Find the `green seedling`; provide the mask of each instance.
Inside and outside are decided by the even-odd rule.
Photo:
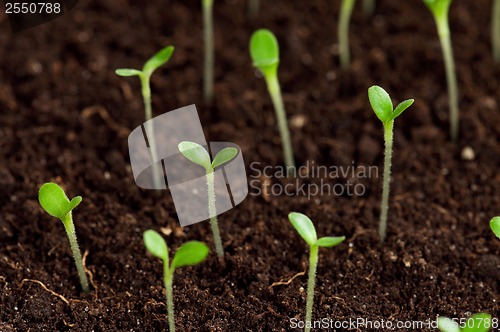
[[[218,152],[216,156],[211,160],[210,155],[204,147],[196,143],[187,141],[184,141],[178,144],[178,148],[182,155],[192,162],[204,168],[205,168],[208,197],[208,211],[210,218],[211,228],[213,235],[216,252],[219,257],[224,257],[224,252],[217,219],[215,187],[215,169],[231,161],[238,154],[238,150],[233,147],[227,147]]]
[[[350,62],[349,36],[349,26],[353,9],[354,8],[355,0],[342,0],[341,4],[339,21],[338,30],[339,49],[340,59],[341,68],[345,70],[349,68]]]
[[[254,18],[258,15],[260,3],[260,0],[247,0],[248,4],[248,15],[250,18]]]
[[[377,117],[382,121],[384,129],[385,150],[383,184],[383,190],[381,206],[381,211],[379,227],[379,234],[382,241],[384,241],[386,234],[388,210],[388,204],[390,185],[393,139],[393,132],[394,120],[413,104],[414,100],[410,99],[404,101],[397,105],[395,109],[393,109],[393,103],[388,93],[382,88],[378,86],[373,86],[368,89],[368,95],[371,106]]]
[[[88,293],[89,291],[89,283],[83,265],[81,253],[78,244],[74,225],[72,217],[72,210],[80,204],[82,200],[82,196],[77,196],[70,200],[68,198],[62,188],[54,183],[50,182],[43,184],[39,190],[38,197],[40,205],[48,214],[61,220],[65,228],[67,234],[79,277],[83,292]]]
[[[451,41],[448,17],[450,4],[451,4],[452,0],[423,0],[433,15],[435,20],[440,41],[443,54],[448,88],[448,93],[450,112],[450,130],[451,140],[455,143],[458,137],[459,127],[458,93],[457,80],[455,70],[455,66]]]
[[[319,247],[332,247],[336,246],[344,241],[346,237],[323,237],[318,240],[314,225],[310,219],[305,215],[300,213],[293,212],[288,215],[288,217],[291,223],[296,230],[309,246],[310,250],[310,255],[308,281],[307,296],[306,309],[305,332],[310,331],[311,327],[312,310],[313,306],[314,295],[315,279],[318,261],[318,255]]]
[[[291,141],[285,110],[283,103],[279,81],[277,72],[279,64],[279,46],[276,38],[272,32],[266,29],[260,29],[253,33],[250,42],[250,53],[253,61],[253,65],[262,73],[266,81],[267,87],[273,102],[281,138],[285,164],[289,175],[295,170],[295,166]]]
[[[214,0],[202,0],[203,21],[204,35],[204,91],[204,98],[205,102],[211,102],[213,97],[214,71],[214,43],[213,20],[213,6]]]
[[[500,63],[500,0],[494,0],[493,8],[492,13],[491,36],[492,40],[492,46],[494,59],[496,63]]]
[[[494,234],[500,239],[500,217],[498,216],[493,218],[492,218],[490,222],[490,227]]]
[[[453,320],[449,318],[443,317],[438,317],[438,327],[440,331],[445,332],[485,332],[489,331],[492,326],[493,328],[493,321],[490,315],[486,313],[480,313],[474,314],[471,318],[462,321],[457,319]]]
[[[166,290],[167,309],[169,326],[169,332],[175,332],[175,321],[173,295],[173,287],[172,287],[175,269],[179,267],[196,265],[205,260],[209,252],[208,247],[203,242],[195,241],[190,241],[183,244],[176,252],[169,267],[169,255],[166,243],[162,236],[157,232],[153,230],[146,230],[143,235],[144,243],[149,252],[163,261],[163,269],[164,273],[163,277]]]
[[[145,128],[148,139],[150,156],[151,160],[157,160],[155,155],[156,151],[156,144],[153,131],[153,124],[149,121],[152,117],[151,90],[150,85],[150,78],[154,71],[169,61],[174,51],[174,46],[167,46],[157,53],[144,64],[142,70],[124,68],[115,70],[116,75],[127,77],[130,76],[138,76],[141,83],[141,88],[145,110]],[[158,164],[154,162],[152,165],[153,181],[155,188],[160,188],[161,178],[161,172],[158,168]]]
[[[366,15],[373,15],[374,11],[375,11],[376,1],[377,0],[363,0],[363,10]]]

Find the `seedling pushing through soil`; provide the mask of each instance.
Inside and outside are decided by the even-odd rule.
[[[493,8],[492,13],[491,36],[492,40],[492,46],[494,59],[496,63],[500,63],[500,0],[494,0]]]
[[[444,317],[438,317],[438,327],[440,331],[445,332],[486,332],[490,330],[493,326],[493,321],[490,315],[486,313],[479,313],[474,315],[465,321],[459,320],[454,320]]]
[[[498,216],[493,218],[492,218],[490,222],[490,227],[494,234],[500,239],[500,217]]]
[[[394,120],[405,111],[408,107],[412,105],[414,101],[413,99],[406,100],[397,105],[396,109],[393,109],[392,101],[388,93],[382,88],[378,86],[373,86],[368,89],[368,95],[370,103],[377,117],[382,121],[384,128],[385,151],[383,183],[383,190],[381,206],[381,211],[379,227],[379,234],[382,241],[384,241],[386,235],[388,208],[388,203],[390,187],[391,168],[392,158],[393,132]]]
[[[72,217],[72,210],[80,204],[82,200],[82,196],[77,196],[70,200],[68,198],[62,188],[56,184],[51,182],[49,183],[45,183],[39,190],[38,196],[40,205],[48,214],[61,220],[65,228],[70,244],[83,292],[88,293],[89,291],[89,286],[87,277],[83,265],[81,253],[78,244],[74,225]]]
[[[167,311],[168,315],[169,329],[170,332],[175,332],[175,321],[173,295],[173,287],[172,287],[175,269],[179,267],[196,265],[205,260],[209,252],[208,247],[204,243],[197,241],[190,241],[183,244],[176,252],[169,267],[169,255],[166,243],[160,234],[153,230],[146,230],[143,235],[144,243],[149,252],[163,261],[164,279],[164,285],[166,289]]]
[[[276,38],[272,32],[266,29],[260,29],[253,33],[250,42],[250,53],[253,61],[253,65],[262,73],[266,81],[267,87],[272,99],[278,123],[279,130],[281,138],[285,164],[288,176],[295,171],[295,166],[293,152],[287,120],[282,98],[280,85],[278,80],[278,76],[277,72],[279,64],[279,46]]]
[[[205,51],[204,60],[204,98],[205,102],[210,102],[213,97],[214,67],[214,44],[213,21],[213,6],[214,0],[202,0],[203,21],[204,33],[204,53]]]
[[[312,310],[313,306],[314,295],[315,279],[318,261],[318,253],[319,247],[332,247],[336,246],[344,241],[346,237],[323,237],[318,240],[314,225],[310,219],[305,215],[300,213],[292,212],[288,216],[291,223],[296,230],[309,246],[310,250],[310,255],[307,296],[306,309],[305,332],[310,331],[311,327]]]
[[[458,93],[457,80],[455,70],[455,66],[451,41],[448,17],[450,4],[451,4],[452,0],[423,0],[433,15],[435,20],[440,41],[444,59],[447,81],[450,112],[450,130],[451,140],[455,143],[458,137],[459,127]]]
[[[206,149],[202,146],[196,143],[187,141],[184,141],[178,144],[178,148],[182,155],[192,162],[204,168],[206,173],[206,178],[208,197],[208,209],[213,237],[217,255],[220,257],[224,257],[224,252],[217,219],[215,187],[215,169],[229,162],[238,154],[238,150],[233,147],[227,147],[218,152],[212,161]]]
[[[349,26],[352,13],[355,2],[355,0],[342,0],[341,4],[338,31],[339,49],[341,69],[348,69],[350,64],[349,34]]]
[[[154,71],[169,61],[174,51],[174,46],[167,46],[161,50],[146,62],[141,70],[124,68],[115,70],[115,73],[120,76],[138,76],[141,83],[141,88],[145,109],[145,128],[148,139],[151,156],[151,160],[156,160],[154,155],[156,150],[156,143],[154,137],[152,124],[148,121],[152,119],[151,91],[150,84],[150,78]],[[155,188],[160,188],[161,176],[161,172],[158,168],[157,163],[152,163],[153,181]]]

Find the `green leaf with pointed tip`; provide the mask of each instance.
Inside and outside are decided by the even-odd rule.
[[[453,322],[451,319],[444,317],[439,317],[438,320],[438,327],[440,331],[445,332],[460,332],[460,328],[459,328],[457,323]]]
[[[489,314],[485,313],[477,313],[467,320],[463,329],[462,328],[462,332],[487,332],[489,331],[492,324],[491,317]]]
[[[165,241],[159,233],[154,230],[150,229],[143,233],[143,237],[144,243],[148,251],[156,257],[161,259],[168,264],[168,249]]]
[[[57,218],[62,220],[63,217],[80,203],[82,199],[81,197],[75,197],[71,203],[64,191],[61,187],[54,183],[50,182],[51,183],[45,183],[40,189],[38,195],[39,200],[40,204],[45,211],[50,215]]]
[[[388,93],[384,89],[379,86],[374,85],[368,89],[368,95],[371,106],[377,117],[384,123],[388,122],[392,120],[393,108],[392,101]]]
[[[172,55],[174,51],[174,47],[172,46],[167,46],[154,55],[154,56],[147,61],[143,67],[142,71],[145,75],[149,77],[155,70],[167,62],[168,62]]]
[[[494,234],[500,239],[500,217],[497,216],[497,217],[492,218],[490,222],[490,227]]]
[[[227,147],[218,152],[214,158],[213,162],[212,163],[212,168],[214,169],[230,161],[234,158],[235,158],[238,153],[237,149],[233,147]]]
[[[177,250],[173,259],[171,267],[172,271],[177,267],[190,266],[198,264],[205,260],[209,252],[209,248],[205,243],[197,241],[190,241],[185,243]]]
[[[315,245],[317,241],[317,236],[315,228],[311,220],[305,215],[300,213],[293,212],[288,215],[288,217],[293,226],[310,247],[311,246]]]
[[[276,75],[279,62],[279,47],[278,42],[274,34],[270,31],[266,29],[260,29],[252,34],[250,41],[250,52],[254,67],[256,67],[267,77],[271,75]]]
[[[336,246],[341,243],[345,240],[345,236],[341,236],[343,237],[323,237],[317,240],[316,243],[319,247],[332,247]]]
[[[68,212],[71,211],[79,205],[82,201],[83,200],[81,196],[76,196],[71,200],[69,204],[69,208]]]
[[[200,144],[188,141],[184,141],[178,144],[178,148],[182,155],[183,155],[189,160],[196,164],[201,166],[208,170],[212,168],[210,157],[206,149],[202,146]]]
[[[403,113],[406,109],[410,107],[414,102],[414,99],[408,99],[398,104],[394,110],[392,117],[393,120]]]
[[[140,70],[134,69],[123,68],[121,69],[116,69],[115,72],[117,75],[126,77],[131,76],[140,76],[143,74]]]
[[[447,14],[449,10],[449,7],[452,1],[453,0],[422,0],[425,4],[433,14],[434,16],[441,17],[444,15],[448,15]]]

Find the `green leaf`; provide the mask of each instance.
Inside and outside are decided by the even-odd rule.
[[[492,324],[491,316],[489,314],[485,313],[477,313],[467,320],[463,329],[462,328],[462,332],[485,332],[489,331]]]
[[[332,247],[336,246],[341,243],[345,240],[345,236],[341,236],[343,237],[323,237],[317,240],[316,243],[319,247]]]
[[[443,17],[443,16],[448,14],[449,8],[451,4],[452,0],[422,0],[425,4],[433,14],[434,16],[439,17]]]
[[[162,259],[168,265],[168,249],[165,241],[159,233],[154,230],[150,229],[143,233],[143,237],[144,243],[149,252],[156,257]]]
[[[398,104],[394,110],[392,117],[393,120],[403,113],[406,109],[410,107],[414,102],[414,99],[408,99]]]
[[[172,46],[167,46],[154,55],[154,56],[147,61],[143,67],[142,71],[145,75],[149,77],[155,70],[167,62],[171,57],[174,51],[174,47]]]
[[[117,75],[126,77],[131,76],[141,76],[142,74],[141,70],[133,69],[121,68],[123,69],[116,69],[115,72]]]
[[[182,142],[177,145],[179,150],[186,158],[194,163],[203,167],[207,170],[212,169],[212,166],[209,154],[205,148],[199,144],[193,142],[187,141]]]
[[[253,33],[250,40],[250,52],[254,67],[256,67],[267,77],[271,75],[276,75],[277,70],[279,63],[279,47],[278,42],[274,34],[270,31],[266,29],[260,29]]]
[[[230,161],[234,158],[235,158],[238,153],[237,149],[233,147],[227,147],[218,152],[214,159],[212,163],[212,168],[214,169]]]
[[[172,271],[177,267],[190,266],[198,264],[205,260],[209,252],[209,248],[205,243],[197,241],[190,241],[183,244],[177,251],[172,261],[171,267]]]
[[[371,106],[375,113],[378,118],[384,123],[391,121],[392,119],[393,108],[392,101],[388,93],[382,88],[378,86],[374,85],[368,89],[368,95]]]
[[[40,204],[45,211],[50,215],[57,218],[62,220],[64,216],[78,205],[83,199],[79,196],[75,197],[70,203],[70,201],[61,187],[54,183],[50,182],[51,183],[45,183],[39,190],[38,196]]]
[[[490,223],[490,227],[494,234],[500,239],[500,217],[498,216],[491,219]]]
[[[300,213],[293,212],[288,215],[288,217],[293,226],[304,240],[311,246],[315,245],[317,240],[316,230],[311,220],[305,215]]]
[[[450,319],[445,317],[439,317],[438,320],[438,327],[440,331],[445,332],[460,332],[460,329],[457,324]]]

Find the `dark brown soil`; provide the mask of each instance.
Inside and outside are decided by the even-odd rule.
[[[148,0],[147,5],[129,0],[82,0],[70,13],[49,23],[13,35],[4,16],[0,22],[0,331],[157,331],[168,327],[160,262],[146,254],[141,235],[148,228],[171,232],[165,239],[173,250],[190,238],[212,243],[208,222],[180,229],[170,193],[141,190],[134,183],[129,164],[127,134],[144,120],[138,80],[116,77],[113,69],[126,66],[137,68],[160,47],[170,44],[177,46],[172,60],[152,78],[155,114],[196,103],[209,141],[233,141],[241,146],[246,164],[281,165],[281,148],[271,104],[263,80],[255,76],[248,54],[249,35],[258,27],[268,27],[276,33],[281,45],[280,76],[289,119],[305,120],[304,125],[292,125],[293,145],[300,165],[308,160],[323,165],[373,165],[382,167],[383,150],[382,127],[368,105],[366,89],[374,83],[383,86],[397,99],[415,98],[415,105],[396,121],[393,178],[387,243],[380,246],[377,231],[382,178],[362,179],[368,191],[362,196],[319,196],[310,200],[302,196],[250,196],[237,208],[219,217],[226,254],[223,264],[213,255],[202,265],[177,270],[174,283],[176,321],[179,331],[291,331],[290,318],[304,319],[307,276],[299,276],[287,285],[269,287],[274,282],[287,280],[307,268],[307,248],[286,219],[291,210],[309,214],[321,235],[346,235],[347,241],[336,249],[321,249],[313,314],[315,319],[428,320],[439,314],[461,318],[482,310],[499,318],[500,243],[489,230],[489,219],[500,212],[500,149],[499,68],[491,59],[489,43],[490,1],[455,0],[452,6],[451,23],[461,98],[461,134],[456,146],[448,141],[448,115],[445,78],[440,48],[432,17],[420,0],[379,1],[375,16],[367,18],[357,9],[351,25],[352,67],[348,72],[339,71],[336,41],[337,1],[264,1],[259,19],[247,20],[244,0],[216,1],[216,97],[212,107],[201,102],[202,45],[200,1]],[[70,196],[81,195],[85,198],[74,214],[78,237],[94,284],[91,294],[82,295],[62,224],[42,211],[37,202],[37,189],[48,180],[61,184]],[[460,156],[467,145],[475,152],[474,160],[465,161]]]

